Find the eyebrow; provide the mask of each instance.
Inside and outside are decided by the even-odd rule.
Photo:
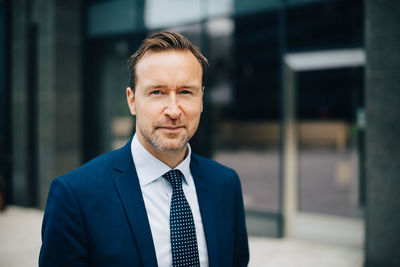
[[[187,86],[189,85],[185,85],[180,88],[189,89],[197,89],[201,88],[201,86],[193,85],[191,85]]]
[[[179,89],[201,89],[202,87],[203,86],[191,85],[184,85],[182,86],[178,86]],[[146,90],[153,89],[165,88],[169,86],[161,85],[149,85],[145,87]]]

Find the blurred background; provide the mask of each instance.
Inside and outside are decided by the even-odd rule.
[[[0,206],[7,211],[7,207],[29,207],[44,210],[50,183],[54,178],[75,168],[99,154],[121,147],[132,137],[135,123],[126,105],[125,90],[128,84],[127,60],[145,37],[158,31],[181,32],[200,48],[211,63],[206,77],[205,106],[200,127],[191,144],[194,151],[234,168],[241,178],[249,233],[253,238],[261,237],[296,240],[306,240],[356,250],[361,259],[354,266],[400,266],[400,176],[399,106],[400,102],[400,32],[399,28],[400,1],[342,0],[90,0],[83,1],[28,0],[0,0]],[[262,256],[269,252],[258,249],[257,253]]]

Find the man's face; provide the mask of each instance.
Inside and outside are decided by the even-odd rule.
[[[168,50],[166,51],[157,52],[151,51],[146,53],[139,61],[136,66],[136,85],[134,94],[130,88],[127,89],[127,97],[130,110],[132,115],[136,115],[136,133],[142,145],[149,151],[154,153],[177,152],[185,151],[187,143],[197,130],[203,106],[202,69],[200,64],[194,55],[189,51],[185,51]]]

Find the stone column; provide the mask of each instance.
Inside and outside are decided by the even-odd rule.
[[[53,178],[69,171],[79,166],[81,153],[81,75],[82,25],[82,1],[76,0],[65,1],[61,0],[43,0],[36,3],[35,16],[39,24],[39,33],[40,37],[39,46],[39,108],[38,112],[39,118],[39,164],[38,168],[39,176],[38,205],[44,208],[49,186]]]
[[[28,148],[27,139],[27,91],[28,87],[27,74],[27,46],[28,42],[27,33],[27,25],[28,23],[26,14],[27,4],[27,0],[17,0],[12,2],[11,18],[12,28],[11,39],[12,37],[11,54],[11,59],[12,65],[11,76],[12,93],[11,97],[12,105],[12,149],[13,153],[12,162],[12,175],[13,203],[20,205],[29,205],[28,188],[28,179],[27,154]]]
[[[366,140],[366,164],[367,186],[366,221],[366,266],[383,266],[387,267],[400,266],[400,14],[400,1],[386,0],[367,0],[365,21],[367,62],[366,69],[366,105],[367,117]]]
[[[12,59],[13,71],[12,85],[13,103],[13,173],[14,203],[20,205],[34,205],[44,208],[49,186],[53,178],[75,168],[80,164],[81,132],[81,72],[82,24],[81,20],[82,8],[82,1],[76,0],[67,1],[57,0],[18,0],[13,2],[13,55]],[[25,129],[33,124],[29,121],[30,116],[26,109],[30,101],[35,101],[33,121],[34,135]],[[30,180],[34,176],[36,189],[34,199],[26,199],[24,192],[29,192]],[[26,51],[32,51],[36,56],[35,65],[30,70],[32,79],[28,79],[29,73],[30,56]],[[33,27],[36,33],[34,42],[28,42],[26,30]],[[28,149],[32,142],[35,146],[33,159]],[[33,100],[28,98],[31,88],[36,88]],[[33,173],[29,167],[29,160],[35,160]],[[34,140],[29,142],[33,135]]]

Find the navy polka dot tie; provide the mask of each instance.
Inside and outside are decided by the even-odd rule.
[[[196,235],[195,227],[192,213],[188,202],[184,194],[182,187],[182,181],[183,175],[180,170],[172,170],[163,175],[163,176],[171,183],[173,190],[170,208],[170,232],[173,267],[184,266],[200,266]]]

